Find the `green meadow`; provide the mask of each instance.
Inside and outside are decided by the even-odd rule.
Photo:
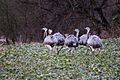
[[[120,80],[120,39],[106,39],[108,40],[103,40],[104,48],[102,48],[99,54],[96,50],[95,53],[86,53],[87,48],[84,46],[79,46],[75,52],[73,53],[71,53],[68,49],[64,47],[58,54],[52,51],[50,52],[43,44],[39,43],[24,44],[8,45],[4,45],[0,47],[0,80]]]

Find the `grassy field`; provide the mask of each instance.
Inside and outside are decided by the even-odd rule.
[[[0,47],[0,80],[120,80],[120,39],[108,39],[110,40],[105,40],[103,41],[104,45],[104,50],[103,48],[99,55],[97,52],[93,54],[86,54],[86,47],[80,46],[79,47],[76,52],[77,53],[72,53],[68,52],[65,48],[61,50],[59,54],[58,54],[51,52],[41,44],[37,43],[36,43],[17,45],[4,46]]]

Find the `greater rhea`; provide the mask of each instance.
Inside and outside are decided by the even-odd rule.
[[[90,28],[88,27],[84,28],[87,30],[87,33],[82,35],[82,36],[79,37],[78,43],[81,45],[82,45],[86,46],[87,42],[87,41],[89,37]]]
[[[93,53],[94,49],[98,48],[99,50],[103,45],[102,41],[100,37],[96,35],[92,35],[89,33],[90,29],[89,27],[84,28],[87,30],[87,38],[86,42],[87,40],[86,44],[89,48],[90,46],[90,48],[92,51]]]
[[[52,32],[52,30],[50,28],[49,31],[47,28],[43,28],[41,29],[45,31],[44,34],[46,37],[45,37],[43,42],[47,48],[48,47],[51,51],[53,48],[58,42],[57,38],[51,34]],[[48,30],[48,34],[50,35],[47,35],[47,30]]]
[[[76,32],[76,36],[72,34],[70,35],[66,35],[65,42],[64,44],[69,47],[74,47],[76,49],[77,46],[78,48],[78,38],[79,30],[77,29],[73,30]]]
[[[65,41],[65,37],[59,32],[56,33],[52,35],[55,36],[57,38],[58,42],[57,44],[56,42],[57,50],[59,46],[62,47],[58,50],[57,51],[58,54],[59,52],[63,47]]]
[[[65,42],[64,44],[70,48],[71,55],[72,55],[72,51],[75,51],[74,54],[74,60],[71,60],[75,62],[76,65],[76,63],[75,58],[76,60],[76,54],[75,56],[76,53],[76,47],[78,47],[78,40],[79,30],[77,29],[73,30],[76,32],[76,36],[72,34],[70,35],[66,35]],[[72,48],[73,46],[74,50],[72,50]]]
[[[56,33],[52,35],[55,36],[57,38],[58,42],[58,43],[55,45],[60,46],[64,45],[65,37],[59,32]]]
[[[90,35],[90,36],[87,41],[87,45],[91,48],[92,51],[95,51],[93,50],[97,48],[100,49],[103,45],[102,41],[99,36],[95,35]]]

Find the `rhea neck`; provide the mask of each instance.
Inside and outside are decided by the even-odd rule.
[[[76,36],[77,38],[79,34],[79,30],[77,29],[73,30],[76,32]]]
[[[44,39],[47,35],[47,30],[49,29],[45,28],[42,28],[43,31],[44,29],[44,35],[43,33]]]
[[[47,30],[45,30],[44,35],[45,38],[47,35]]]
[[[76,31],[76,37],[78,37],[79,33],[79,31]]]
[[[89,35],[90,31],[90,29],[89,28],[85,29],[87,30],[87,35]]]
[[[87,36],[89,39],[90,35],[90,28],[86,28],[87,32]]]

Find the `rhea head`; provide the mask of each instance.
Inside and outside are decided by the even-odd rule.
[[[90,30],[90,28],[88,27],[84,28],[87,30],[87,34],[89,34]]]

